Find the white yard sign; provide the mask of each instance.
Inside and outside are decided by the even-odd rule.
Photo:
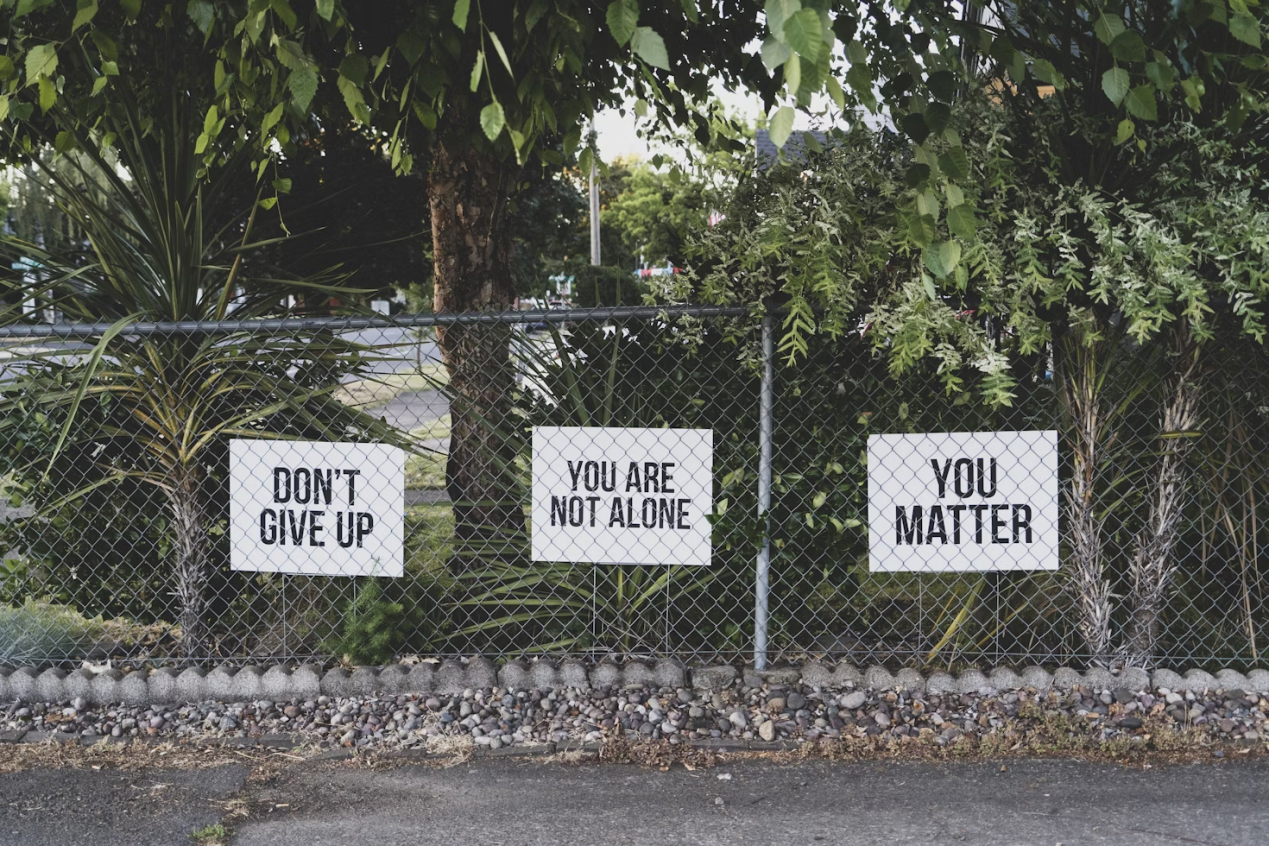
[[[709,565],[711,556],[712,470],[712,430],[680,429],[534,427],[533,436],[532,477],[532,557],[534,561],[586,563],[670,565]]]
[[[1026,432],[941,433],[869,436],[868,444],[869,554],[871,571],[924,573],[1057,570],[1059,507],[1057,433],[1053,431]]]
[[[231,569],[239,571],[338,576],[403,576],[404,451],[387,445],[322,442],[235,440],[230,442],[230,519]]]

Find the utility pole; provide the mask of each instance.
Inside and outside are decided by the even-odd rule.
[[[590,227],[591,249],[591,266],[597,266],[601,265],[600,220],[600,210],[599,187],[597,164],[592,157],[589,186],[590,192]]]

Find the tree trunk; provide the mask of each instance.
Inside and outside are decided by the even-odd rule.
[[[505,558],[511,545],[522,540],[526,523],[510,467],[515,451],[508,436],[518,421],[511,413],[514,376],[509,354],[511,327],[506,324],[469,323],[437,328],[438,343],[449,374],[451,431],[446,483],[455,521],[456,556],[450,567],[459,571],[470,566],[471,552]],[[516,292],[509,265],[510,240],[506,225],[506,200],[518,181],[520,167],[473,148],[461,130],[449,134],[458,140],[450,146],[442,141],[435,146],[429,174],[429,191],[435,268],[434,311],[439,312],[504,311],[512,306]],[[451,112],[443,119],[461,129],[462,116]]]
[[[207,520],[198,477],[196,471],[181,471],[179,478],[175,479],[169,492],[169,503],[173,518],[173,536],[176,559],[176,594],[179,605],[178,620],[182,628],[181,653],[186,661],[192,663],[210,658],[210,638],[205,616],[209,575],[208,570],[208,548],[210,541],[207,530]]]
[[[1191,432],[1198,427],[1198,406],[1200,390],[1198,348],[1192,343],[1186,322],[1180,321],[1174,335],[1175,372],[1169,382],[1161,422],[1160,453],[1147,523],[1136,536],[1130,570],[1131,587],[1128,595],[1130,615],[1126,637],[1121,652],[1128,666],[1149,667],[1158,653],[1162,613],[1175,570],[1172,555],[1181,519],[1187,472],[1187,459],[1193,448],[1193,440],[1179,434]]]
[[[1077,627],[1093,662],[1105,665],[1110,659],[1111,587],[1106,577],[1102,549],[1102,519],[1096,515],[1096,485],[1101,452],[1110,435],[1109,410],[1104,408],[1100,395],[1104,377],[1097,342],[1089,344],[1076,334],[1067,336],[1055,344],[1055,368],[1061,401],[1071,439],[1074,466],[1070,483],[1064,492],[1071,542],[1070,586],[1077,603]]]

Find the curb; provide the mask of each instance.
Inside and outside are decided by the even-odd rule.
[[[927,674],[908,668],[893,672],[876,665],[862,670],[850,663],[807,662],[800,667],[740,671],[728,665],[690,668],[675,660],[615,662],[600,661],[589,668],[579,660],[508,661],[499,667],[485,657],[467,660],[447,659],[442,662],[326,670],[312,663],[299,666],[220,665],[208,671],[199,668],[93,672],[85,668],[68,673],[60,668],[0,668],[0,701],[62,702],[80,698],[92,705],[120,703],[135,706],[214,700],[226,702],[308,700],[323,694],[334,698],[417,694],[460,695],[464,690],[500,687],[508,690],[686,688],[717,692],[737,684],[748,688],[795,684],[824,688],[860,687],[876,690],[904,690],[919,694],[984,693],[1021,688],[1068,690],[1080,684],[1099,690],[1126,688],[1133,691],[1162,688],[1173,691],[1239,690],[1269,694],[1269,670],[1257,669],[1245,674],[1226,668],[1213,675],[1197,668],[1186,671],[1126,669],[1116,673],[1098,667],[1081,672],[1065,666],[1050,672],[1036,665],[1018,672],[1001,666],[987,673],[971,668],[956,676],[937,671]]]

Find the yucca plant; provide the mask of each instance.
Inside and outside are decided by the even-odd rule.
[[[16,353],[0,386],[0,429],[19,426],[21,409],[33,409],[58,421],[58,432],[46,449],[23,455],[12,470],[23,482],[25,501],[38,507],[37,520],[73,505],[93,490],[127,480],[159,489],[167,505],[169,550],[183,656],[203,659],[211,654],[206,604],[213,540],[223,527],[225,455],[230,438],[305,438],[406,441],[384,424],[331,398],[342,374],[362,372],[373,358],[369,349],[316,330],[267,335],[248,331],[144,333],[132,328],[141,322],[240,319],[276,314],[289,294],[321,302],[356,294],[335,272],[298,279],[252,267],[252,230],[259,203],[252,200],[249,144],[210,158],[198,146],[199,128],[192,103],[174,94],[168,121],[161,125],[143,120],[123,85],[105,117],[91,130],[51,112],[59,133],[32,155],[32,164],[81,238],[71,249],[55,253],[9,237],[2,244],[8,256],[32,258],[40,269],[37,280],[8,278],[4,323],[22,322],[30,306],[54,307],[70,320],[109,326],[88,340],[91,350],[61,346]]]

